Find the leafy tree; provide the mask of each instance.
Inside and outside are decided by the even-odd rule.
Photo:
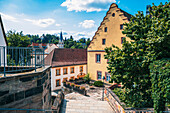
[[[169,58],[170,56],[169,52],[170,48],[169,43],[170,45],[169,35],[170,21],[168,20],[170,11],[169,10],[170,3],[169,2],[164,5],[162,3],[158,6],[153,5],[149,15],[144,16],[143,12],[139,12],[134,16],[132,18],[129,23],[124,24],[125,28],[122,33],[124,34],[132,40],[130,42],[125,39],[124,40],[122,45],[122,49],[118,48],[114,44],[112,48],[106,48],[105,50],[107,54],[104,58],[109,59],[109,64],[108,69],[112,76],[112,80],[113,80],[118,83],[122,83],[123,84],[123,88],[125,88],[125,95],[124,93],[125,98],[124,102],[129,105],[133,107],[151,107],[153,106],[153,102],[151,94],[152,89],[151,88],[151,79],[149,66],[153,61],[158,60],[164,58]]]
[[[154,104],[154,108],[156,112],[157,113],[159,113],[165,110],[166,103],[169,104],[170,104],[170,59],[163,59],[155,61],[150,65],[150,71],[152,86],[152,96]]]
[[[27,47],[31,42],[30,38],[28,36],[24,36],[22,30],[21,32],[11,31],[11,30],[7,32],[7,36],[8,46],[15,47]]]

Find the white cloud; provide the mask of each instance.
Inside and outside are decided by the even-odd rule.
[[[60,24],[56,24],[57,27],[60,27],[62,25]]]
[[[80,26],[87,29],[87,28],[91,28],[95,26],[95,21],[93,20],[84,20],[84,21],[79,23],[79,27]]]
[[[118,1],[118,5],[120,2],[121,1]]]
[[[7,15],[3,13],[0,12],[1,16],[2,14],[3,19],[14,22],[18,22],[17,18],[13,17],[14,16]]]
[[[49,27],[47,26],[51,25],[55,23],[55,20],[50,18],[46,18],[48,19],[40,19],[36,20],[32,19],[23,19],[26,21],[32,22],[33,24],[41,27]]]
[[[98,11],[107,10],[109,5],[112,3],[114,3],[117,1],[115,0],[67,0],[60,5],[63,7],[67,7],[67,11],[73,11],[75,10],[77,12],[85,11],[87,12]]]

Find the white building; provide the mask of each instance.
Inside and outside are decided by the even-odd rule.
[[[87,52],[86,49],[70,49],[58,48],[53,50],[52,50],[49,55],[45,58],[45,64],[48,65],[52,66],[51,71],[51,89],[52,91],[60,89],[63,85],[63,80],[68,80],[72,78],[74,79],[77,78],[82,77],[86,75],[87,56]]]
[[[0,66],[4,66],[4,47],[8,47],[7,46],[7,41],[4,29],[1,17],[1,14],[0,16]],[[6,48],[5,49],[5,66],[7,62],[6,52]]]

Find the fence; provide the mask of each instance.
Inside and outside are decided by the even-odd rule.
[[[137,108],[126,108],[124,103],[121,102],[116,94],[113,93],[111,89],[107,88],[105,90],[106,98],[107,102],[108,101],[110,105],[116,113],[154,113],[154,112],[153,108],[141,108],[143,109]],[[170,113],[170,111],[163,111],[163,113]]]
[[[24,109],[10,108],[0,108],[0,112],[7,113],[58,113],[58,111],[57,110],[53,110],[39,109]]]
[[[0,74],[4,74],[5,77],[7,73],[15,73],[27,71],[34,70],[36,71],[37,68],[44,66],[44,50],[39,48],[35,49],[27,47],[10,47],[0,46]]]

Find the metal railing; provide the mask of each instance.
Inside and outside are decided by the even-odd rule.
[[[18,112],[22,113],[20,112],[25,113],[31,113],[33,112],[36,113],[34,112],[39,113],[58,113],[57,110],[53,110],[49,109],[50,110],[46,109],[24,109],[10,108],[0,108],[0,112],[5,112],[18,113]]]
[[[0,74],[4,74],[4,78],[5,77],[7,73],[16,73],[28,71],[33,70],[37,71],[35,70],[38,68],[44,66],[44,50],[39,48],[34,49],[36,48],[22,47],[10,47],[0,46]]]

